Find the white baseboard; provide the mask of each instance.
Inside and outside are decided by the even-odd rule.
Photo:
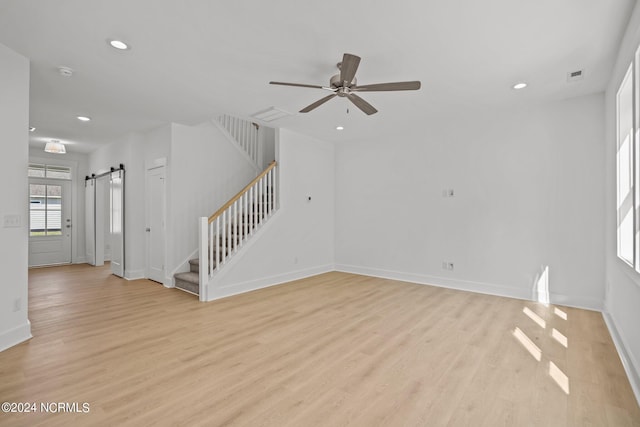
[[[603,312],[603,317],[616,348],[638,403],[640,406],[640,366],[631,353],[627,351],[625,344],[626,341],[617,328],[613,317],[607,312]]]
[[[531,291],[528,289],[519,289],[506,287],[498,285],[472,281],[457,280],[448,278],[411,273],[367,267],[341,264],[337,264],[335,270],[337,271],[396,280],[428,285],[452,289],[505,297],[527,300],[531,300]]]
[[[488,283],[455,279],[450,278],[389,270],[367,267],[342,264],[337,264],[334,270],[350,273],[428,285],[471,292],[518,299],[531,301],[535,301],[532,289],[506,287],[506,286]],[[592,310],[601,311],[603,306],[601,301],[585,297],[576,298],[560,294],[550,293],[549,298],[552,304],[562,305]]]
[[[124,277],[127,280],[135,280],[144,279],[145,277],[145,272],[142,268],[142,270],[125,270]]]
[[[207,301],[211,301],[256,290],[285,283],[328,272],[334,271],[334,264],[327,264],[306,269],[298,270],[281,274],[270,276],[233,284],[218,288],[213,287],[209,288],[208,299]]]
[[[24,324],[7,331],[3,332],[0,336],[0,352],[5,350],[29,339],[32,338],[30,321],[28,319]]]

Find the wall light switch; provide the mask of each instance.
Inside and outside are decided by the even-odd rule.
[[[3,227],[6,228],[18,228],[22,226],[21,216],[16,214],[6,214],[8,215],[4,215],[3,222]]]

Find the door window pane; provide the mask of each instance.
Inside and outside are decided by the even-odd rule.
[[[30,236],[35,236],[62,235],[61,209],[62,195],[62,187],[58,185],[30,184]]]

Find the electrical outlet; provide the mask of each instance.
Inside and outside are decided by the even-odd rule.
[[[14,300],[13,311],[16,312],[20,311],[21,309],[21,297],[20,299],[19,297]]]
[[[450,271],[454,269],[454,263],[446,261],[443,261],[442,264],[442,269],[444,270],[448,270]]]
[[[298,264],[298,257],[296,257],[298,256],[294,257],[294,264]]]
[[[444,189],[442,192],[442,197],[446,198],[450,197],[454,197],[454,189]]]

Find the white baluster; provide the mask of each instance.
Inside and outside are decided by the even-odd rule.
[[[215,233],[216,249],[215,248],[216,255],[216,269],[221,264],[220,243],[220,217],[219,215],[216,219],[216,228]]]
[[[235,249],[237,250],[238,246],[240,242],[239,236],[238,219],[239,218],[238,213],[238,201],[237,199],[234,203],[234,219],[235,225],[234,223],[235,231],[235,239],[234,237],[235,243]]]
[[[226,223],[226,211],[223,211],[222,216],[222,237],[221,241],[222,249],[222,263],[224,264],[226,261],[226,232],[227,228]]]
[[[209,276],[210,276],[213,269],[214,262],[213,255],[213,244],[214,246],[213,237],[213,223],[208,223],[208,234],[207,232],[208,244],[207,246],[208,250],[208,254],[209,262],[207,268],[207,272]],[[200,266],[201,269],[204,266]]]
[[[268,176],[267,190],[268,188],[268,207],[269,213],[270,215],[273,210],[273,200],[272,196],[273,194],[273,190],[272,175],[273,169],[271,169],[268,173],[267,178]]]

